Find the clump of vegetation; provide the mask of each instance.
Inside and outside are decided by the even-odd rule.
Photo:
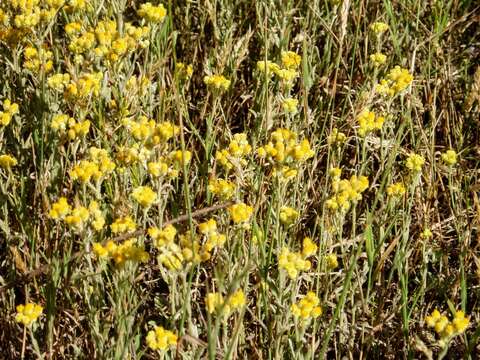
[[[144,358],[193,359],[453,358],[476,358],[480,352],[478,215],[480,79],[478,9],[472,1],[394,2],[367,3],[342,0],[319,2],[225,0],[200,2],[109,0],[5,0],[0,3],[0,189],[0,348],[5,359],[61,358],[116,359]]]

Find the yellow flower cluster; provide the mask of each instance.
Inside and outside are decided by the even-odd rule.
[[[386,55],[383,54],[379,52],[375,53],[370,55],[370,59],[373,63],[376,67],[385,63],[387,58]]]
[[[242,203],[238,203],[231,205],[228,209],[228,211],[232,220],[235,224],[246,223],[248,223],[253,213],[253,207],[250,206],[245,204],[246,203],[240,202]]]
[[[301,56],[296,53],[292,51],[282,51],[281,56],[282,65],[287,69],[297,69],[299,66],[301,62]]]
[[[77,122],[75,119],[65,114],[58,114],[53,117],[50,125],[52,129],[59,132],[63,136],[67,136],[69,140],[74,140],[78,137],[83,137],[87,135],[90,129],[90,120],[85,120]]]
[[[394,183],[390,184],[387,188],[387,193],[389,196],[398,197],[402,196],[406,191],[404,184],[399,182],[400,183]]]
[[[459,335],[465,332],[468,327],[470,323],[470,319],[466,317],[463,311],[455,311],[454,317],[452,321],[449,321],[448,317],[441,314],[436,308],[432,313],[432,314],[426,317],[425,321],[428,327],[434,328],[435,332],[441,337],[440,343],[445,344],[454,336]]]
[[[149,259],[149,254],[145,251],[143,246],[136,245],[136,240],[133,238],[125,241],[120,245],[118,245],[112,240],[108,241],[104,247],[101,243],[93,243],[93,251],[98,258],[109,259],[113,259],[117,267],[123,267],[127,261],[140,262],[147,262]]]
[[[99,205],[96,201],[91,201],[88,208],[80,205],[73,208],[68,203],[67,198],[61,197],[58,201],[53,204],[49,213],[50,218],[56,220],[64,220],[67,225],[77,231],[82,231],[87,222],[90,220],[94,229],[98,231],[102,229],[105,223],[104,217]]]
[[[279,268],[287,271],[288,276],[292,279],[294,279],[298,276],[299,272],[308,271],[311,267],[311,262],[307,258],[313,255],[317,252],[318,247],[310,238],[306,237],[303,241],[303,247],[302,252],[294,252],[290,251],[287,247],[283,247],[278,257],[278,264]]]
[[[70,172],[70,176],[73,181],[78,180],[83,183],[89,182],[92,178],[96,181],[98,181],[103,178],[104,178],[110,174],[115,170],[116,166],[109,156],[107,150],[94,147],[89,148],[89,154],[90,160],[81,160],[78,164],[74,166]]]
[[[298,110],[297,109],[298,104],[298,100],[294,98],[287,98],[283,100],[282,104],[283,110],[287,113],[292,114],[296,114]]]
[[[207,221],[198,225],[199,232],[206,238],[205,242],[203,246],[203,251],[210,253],[213,249],[217,247],[221,247],[225,244],[226,240],[226,235],[222,234],[217,231],[217,223],[213,218]]]
[[[299,216],[299,212],[294,209],[293,208],[284,206],[280,209],[279,218],[282,224],[287,225],[287,226],[292,224],[296,221]]]
[[[376,34],[381,34],[389,30],[389,25],[383,22],[375,22],[370,25],[370,29]]]
[[[277,166],[302,163],[314,156],[315,152],[311,149],[309,141],[305,139],[299,142],[297,134],[287,129],[280,128],[274,131],[271,135],[271,140],[263,146],[257,149],[257,155],[262,158],[266,159],[270,162]]]
[[[13,116],[19,112],[19,108],[18,104],[14,103],[13,103],[8,99],[7,99],[3,101],[3,111],[0,111],[0,125],[2,126],[6,126],[10,123]]]
[[[247,135],[244,133],[236,133],[233,137],[227,148],[216,152],[216,159],[226,170],[230,170],[235,166],[247,166],[247,160],[244,158],[251,153],[252,148],[247,139]]]
[[[221,293],[208,293],[205,299],[205,302],[208,313],[212,314],[215,312],[224,316],[227,317],[233,312],[239,310],[245,306],[246,302],[246,297],[243,290],[239,289],[229,296],[227,301],[225,301]]]
[[[359,129],[358,131],[359,135],[363,137],[370,132],[377,130],[381,130],[385,119],[380,116],[376,116],[375,113],[370,111],[366,109],[361,112],[358,116],[357,120],[359,125]]]
[[[116,153],[116,159],[119,165],[125,166],[129,166],[135,164],[139,162],[144,163],[152,156],[152,150],[148,149],[149,148],[144,147],[137,143],[130,147],[124,146],[119,146]],[[121,171],[124,171],[124,168],[122,167]]]
[[[23,66],[27,69],[33,72],[43,71],[46,73],[50,72],[53,68],[53,60],[52,62],[53,53],[50,51],[42,48],[38,51],[36,48],[28,46],[24,50],[24,62]]]
[[[210,76],[205,76],[203,80],[205,84],[209,87],[213,88],[214,90],[221,91],[226,91],[230,87],[231,81],[226,78],[222,75],[208,75]]]
[[[21,304],[16,307],[17,313],[14,320],[26,326],[28,326],[34,322],[39,318],[43,311],[43,307],[37,304],[31,303],[26,303],[25,305]]]
[[[457,153],[453,150],[449,149],[451,150],[448,150],[444,153],[441,156],[442,160],[449,166],[452,166],[456,164],[457,162]]]
[[[75,55],[75,63],[82,63],[84,60],[84,56],[92,56],[98,59],[107,61],[107,63],[116,62],[120,59],[139,47],[142,48],[148,46],[149,42],[145,39],[150,31],[150,27],[136,27],[129,23],[124,24],[123,34],[122,35],[117,27],[117,22],[113,20],[102,20],[97,23],[96,27],[91,27],[82,32],[82,27],[80,23],[68,23],[65,27],[65,31],[71,38],[68,48]]]
[[[401,92],[405,89],[412,83],[413,79],[413,75],[409,73],[409,71],[397,65],[388,73],[386,78],[381,80],[379,84],[377,84],[375,88],[376,92],[382,95],[387,95],[392,97]]]
[[[406,161],[406,166],[410,171],[415,172],[420,172],[425,162],[425,160],[423,156],[413,153],[411,153],[408,157]]]
[[[126,217],[121,217],[116,219],[110,226],[111,232],[114,234],[128,232],[135,231],[137,225],[133,219],[129,216],[124,216]]]
[[[128,131],[137,141],[140,141],[149,147],[161,144],[164,144],[179,134],[179,127],[167,121],[158,124],[153,120],[151,120],[144,116],[141,116],[138,121],[126,118],[122,120],[123,124]]]
[[[12,156],[7,154],[2,154],[4,155],[0,155],[0,167],[7,169],[12,168],[10,167],[16,166],[18,162],[16,158]]]
[[[47,85],[52,89],[59,92],[63,92],[70,82],[71,79],[69,74],[67,73],[58,73],[48,77],[47,81]]]
[[[338,261],[336,254],[332,253],[325,256],[325,260],[327,265],[328,270],[332,270],[338,267],[339,266]]]
[[[173,332],[169,330],[165,330],[162,326],[154,326],[154,329],[149,331],[147,335],[146,340],[147,346],[153,350],[165,350],[169,347],[176,346],[178,340],[177,336]]]
[[[291,305],[291,311],[294,316],[300,318],[305,321],[311,318],[315,319],[316,318],[322,315],[323,312],[321,307],[319,305],[319,299],[313,291],[309,291],[299,302]]]
[[[266,72],[268,76],[278,72],[280,70],[280,66],[277,64],[271,61],[267,60],[268,61],[263,60],[257,62],[257,70],[260,72],[264,73]]]
[[[362,197],[361,193],[365,191],[368,188],[369,184],[368,178],[364,176],[357,177],[355,174],[351,176],[350,180],[344,179],[340,179],[341,173],[341,169],[337,168],[333,168],[329,171],[332,177],[332,187],[335,195],[326,201],[326,206],[333,210],[338,210],[347,211],[350,207],[352,202],[360,201]]]
[[[148,21],[151,22],[157,23],[162,22],[165,17],[167,13],[165,8],[162,3],[158,6],[155,6],[148,2],[141,5],[139,10],[137,12],[138,15]]]
[[[168,246],[173,243],[177,232],[176,228],[170,224],[161,229],[157,227],[151,227],[147,230],[149,235],[153,240],[154,246],[159,249],[165,246]]]
[[[211,259],[211,252],[217,247],[222,247],[226,240],[226,236],[217,231],[217,224],[215,220],[211,219],[206,222],[199,224],[198,228],[203,238],[200,240],[195,237],[192,237],[190,233],[179,235],[178,245],[175,241],[177,231],[174,226],[170,224],[166,226],[161,230],[156,227],[149,227],[148,232],[149,236],[152,238],[154,245],[160,252],[158,259],[161,264],[171,270],[178,270],[182,268],[184,263],[198,263]]]
[[[101,87],[101,83],[104,75],[100,72],[94,73],[88,73],[84,74],[77,79],[79,80],[72,80],[65,88],[64,97],[69,100],[75,100],[88,98],[92,96],[99,97]]]
[[[318,249],[318,247],[316,243],[314,243],[312,239],[308,237],[305,237],[303,240],[302,253],[303,257],[306,258],[311,257],[309,256],[315,255]]]
[[[285,51],[281,53],[281,59],[283,68],[279,65],[275,63],[268,60],[267,61],[263,60],[257,62],[257,69],[259,72],[266,73],[268,77],[272,74],[276,75],[289,87],[293,85],[293,81],[298,77],[298,72],[297,70],[301,62],[301,56],[292,51]]]
[[[283,181],[287,181],[297,176],[298,172],[299,171],[294,168],[292,168],[288,166],[280,166],[282,167],[278,167],[274,168],[274,175],[278,176],[279,180]]]
[[[138,202],[141,206],[147,208],[151,206],[156,200],[157,199],[157,195],[150,187],[146,186],[140,186],[135,188],[132,192],[132,196],[134,200]]]
[[[49,213],[49,216],[53,219],[57,220],[58,219],[64,219],[66,215],[68,215],[71,211],[71,207],[68,203],[67,199],[65,197],[61,197],[58,201],[53,204]]]
[[[234,194],[236,189],[236,187],[234,183],[228,180],[222,179],[211,179],[209,182],[208,189],[209,191],[218,197],[223,200],[227,200],[231,198]]]

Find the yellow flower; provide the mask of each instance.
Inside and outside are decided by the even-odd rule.
[[[140,186],[136,188],[135,188],[132,193],[132,197],[143,207],[149,208],[147,207],[149,207],[156,201],[157,195],[150,187],[146,186]]]
[[[453,150],[447,150],[446,152],[441,155],[442,159],[448,166],[452,166],[456,164],[457,162],[457,153]]]
[[[292,51],[281,52],[281,58],[283,66],[287,69],[297,69],[301,62],[301,56]]]
[[[242,308],[246,303],[246,298],[244,293],[243,290],[239,289],[231,295],[229,299],[228,304],[232,312],[233,311],[234,311]]]
[[[231,81],[227,79],[222,75],[213,75],[209,76],[205,76],[204,79],[204,83],[208,86],[213,88],[216,90],[226,91],[230,87]]]
[[[115,234],[130,231],[135,231],[137,225],[136,224],[134,220],[129,216],[124,216],[126,217],[121,217],[115,220],[110,226],[111,231]]]
[[[450,322],[446,316],[441,314],[436,308],[431,315],[426,316],[425,321],[428,327],[434,328],[435,331],[441,338],[440,342],[445,343],[453,336],[462,334],[468,328],[470,321],[465,315],[463,311],[456,311],[454,315],[454,319]]]
[[[299,212],[294,209],[290,207],[285,207],[285,206],[281,208],[279,216],[281,222],[285,225],[290,225],[296,221],[296,220],[299,216]]]
[[[291,85],[291,84],[298,76],[298,72],[293,69],[280,69],[276,71],[275,74],[286,83]]]
[[[257,70],[263,73],[267,72],[267,75],[271,75],[271,74],[275,73],[280,70],[280,66],[277,64],[271,61],[267,60],[261,60],[263,61],[258,61],[256,66]]]
[[[10,167],[16,166],[18,162],[17,161],[15,157],[5,154],[4,155],[0,155],[0,167],[7,169],[12,168]]]
[[[386,23],[382,22],[375,22],[370,25],[370,29],[375,33],[377,34],[381,34],[385,32],[389,29],[389,27]]]
[[[425,160],[423,156],[413,153],[411,153],[408,157],[406,161],[406,167],[413,172],[420,172],[425,162]]]
[[[213,219],[209,219],[208,221],[201,223],[198,226],[198,228],[201,234],[208,235],[214,233],[216,233],[217,229],[217,224],[215,220]]]
[[[142,262],[147,262],[149,258],[149,254],[144,250],[143,246],[136,245],[136,240],[132,238],[127,240],[123,244],[118,245],[110,239],[105,246],[98,243],[93,244],[93,250],[97,257],[102,258],[111,258],[115,263],[116,267],[122,267],[127,261]]]
[[[178,340],[177,336],[172,331],[166,330],[162,327],[154,326],[154,329],[148,332],[146,339],[147,346],[153,350],[165,350],[169,347],[176,346]]]
[[[381,130],[384,122],[384,117],[376,117],[374,113],[367,110],[363,110],[358,116],[357,120],[360,127],[358,132],[360,136],[364,136],[368,133],[375,130]]]
[[[234,183],[228,180],[220,179],[213,179],[209,181],[208,190],[212,193],[216,195],[221,199],[226,200],[230,199],[234,194],[236,189],[236,187]]]
[[[205,301],[208,313],[212,314],[214,312],[218,309],[222,307],[224,303],[223,296],[219,293],[213,292],[215,293],[208,293],[205,299]]]
[[[288,113],[293,114],[297,113],[298,100],[294,98],[287,98],[283,100],[282,106],[285,112]]]
[[[424,239],[428,239],[432,237],[433,235],[432,231],[428,228],[425,228],[420,235],[420,237]]]
[[[394,184],[390,184],[387,188],[387,194],[391,196],[397,197],[403,195],[406,191],[405,186],[401,183],[392,183]]]
[[[24,305],[19,305],[16,307],[17,313],[15,317],[16,321],[21,323],[26,326],[28,326],[32,323],[35,322],[42,313],[43,307],[37,304],[32,303],[28,303]]]
[[[159,248],[173,243],[177,232],[176,228],[170,224],[166,226],[161,230],[156,227],[149,227],[148,232],[149,236],[153,239],[155,247]]]
[[[248,222],[253,212],[253,207],[250,206],[243,203],[232,204],[228,209],[229,213],[234,223],[239,224],[239,223]]]
[[[154,6],[149,2],[148,2],[141,5],[139,11],[138,9],[137,13],[140,17],[144,18],[148,21],[153,22],[160,22],[163,20],[167,13],[165,7],[161,4],[158,6]]]
[[[296,252],[290,251],[287,247],[283,247],[278,257],[278,265],[280,269],[286,270],[288,275],[291,279],[295,279],[301,271],[306,271],[310,269],[311,265],[310,261],[304,259],[303,254]]]
[[[51,76],[47,79],[47,83],[49,87],[55,90],[60,92],[64,91],[65,87],[70,83],[70,75],[67,73],[64,74],[60,73],[59,74],[55,74]]]
[[[318,249],[318,246],[313,242],[311,238],[307,237],[306,236],[303,240],[302,254],[304,258],[310,257],[316,253]]]
[[[327,268],[330,270],[332,270],[338,267],[338,260],[336,254],[332,254],[325,255],[325,259],[327,264]]]
[[[370,55],[370,60],[377,66],[385,63],[387,56],[379,52],[375,53]]]
[[[299,317],[304,321],[310,318],[316,318],[322,315],[323,312],[320,306],[318,306],[319,302],[319,299],[313,291],[309,291],[299,302],[291,306],[291,310],[295,317]]]
[[[80,231],[83,229],[84,224],[88,221],[90,214],[87,208],[86,208],[82,206],[77,206],[72,210],[71,214],[65,217],[65,222],[70,226],[74,228],[75,230]]]
[[[465,332],[465,331],[468,327],[470,323],[469,317],[465,317],[465,315],[463,311],[456,311],[454,318],[452,322],[454,329],[455,333],[456,333],[460,334]]]
[[[3,111],[0,111],[0,125],[2,126],[6,126],[10,123],[13,116],[19,112],[19,108],[18,104],[14,103],[13,103],[8,99],[7,99],[3,101]]]
[[[178,168],[182,167],[190,162],[192,157],[192,153],[191,152],[187,150],[184,151],[178,150],[174,151],[173,151],[169,154],[169,158],[172,163]]]
[[[65,197],[61,197],[57,202],[53,204],[51,209],[49,213],[50,218],[55,219],[62,219],[66,217],[71,211],[71,207],[68,203],[66,198]]]
[[[90,213],[93,218],[92,225],[95,230],[99,231],[104,228],[105,223],[105,219],[99,206],[99,204],[95,201],[91,201],[89,205],[89,209],[88,209]]]
[[[391,70],[387,76],[389,80],[393,82],[390,88],[394,95],[400,92],[408,87],[412,83],[413,79],[413,75],[409,73],[409,71],[397,65]]]

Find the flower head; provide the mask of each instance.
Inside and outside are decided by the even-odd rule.
[[[228,211],[234,223],[238,224],[248,222],[253,212],[253,207],[250,206],[243,203],[232,204],[228,209]]]
[[[136,188],[135,188],[132,193],[132,197],[143,207],[147,208],[151,206],[156,200],[157,196],[156,194],[150,187],[146,186],[140,186]]]
[[[5,155],[0,155],[0,167],[7,169],[12,168],[10,167],[16,166],[18,162],[17,162],[16,158],[10,155],[4,154]]]
[[[204,79],[204,83],[208,86],[216,90],[222,91],[226,91],[230,87],[231,81],[227,79],[222,75],[213,75],[209,76],[205,76]]]
[[[370,25],[370,29],[376,34],[378,35],[383,33],[390,29],[389,28],[388,24],[387,24],[383,22],[375,22]]]
[[[420,172],[425,162],[425,160],[423,156],[413,153],[411,153],[408,157],[406,161],[406,167],[413,172]]]
[[[28,303],[24,305],[19,305],[16,307],[17,313],[15,317],[16,321],[21,323],[26,326],[28,326],[37,320],[42,313],[43,307],[37,304],[32,303]]]
[[[441,155],[442,159],[448,166],[452,166],[456,164],[457,162],[457,153],[453,150],[447,150],[446,152]]]
[[[143,18],[150,22],[160,22],[163,20],[167,13],[165,8],[161,3],[158,7],[153,5],[149,2],[148,2],[141,5],[139,10],[137,12],[138,15]]]
[[[146,340],[147,346],[153,350],[165,350],[169,347],[176,346],[178,340],[177,336],[173,332],[169,330],[165,330],[162,326],[155,326],[154,329],[149,331],[147,335]]]

